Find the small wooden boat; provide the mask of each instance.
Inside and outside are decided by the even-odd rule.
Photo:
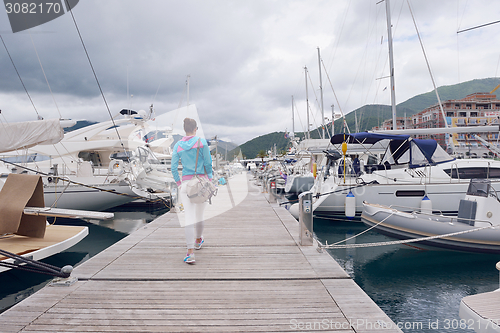
[[[0,273],[15,267],[27,270],[33,270],[30,265],[35,265],[35,271],[39,271],[38,263],[31,262],[31,260],[40,260],[63,251],[76,244],[88,235],[88,228],[83,226],[47,225],[46,216],[87,219],[109,219],[113,217],[114,213],[106,213],[82,211],[44,207],[43,186],[40,175],[9,174],[0,194]]]
[[[460,200],[457,216],[447,216],[435,214],[431,212],[419,211],[406,212],[392,207],[364,202],[361,218],[364,223],[382,234],[399,239],[412,239],[423,238],[418,244],[461,251],[488,253],[500,253],[500,202],[489,180],[479,179],[471,179],[465,198]]]

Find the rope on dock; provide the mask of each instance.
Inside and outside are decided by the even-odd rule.
[[[9,258],[14,259],[14,262],[10,262],[0,261],[0,266],[32,272],[64,278],[70,277],[73,267],[68,265],[61,268],[42,262],[41,262],[25,257],[0,249],[0,255],[2,255]]]

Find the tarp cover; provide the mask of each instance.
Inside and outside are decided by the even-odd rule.
[[[53,144],[58,142],[64,137],[64,131],[58,119],[54,119],[52,120],[43,120],[24,122],[5,124],[0,124],[0,153],[11,151],[18,149],[28,148],[40,144]]]
[[[385,154],[382,163],[386,161],[392,164],[399,164],[399,165],[408,163],[410,168],[415,168],[430,165],[434,165],[445,162],[454,160],[454,158],[447,154],[435,140],[429,139],[411,139],[405,141],[395,140],[391,141]]]
[[[8,234],[12,233],[24,236],[38,238],[43,238],[45,233],[46,224],[46,220],[45,216],[29,215],[22,214],[25,207],[44,207],[43,185],[40,175],[13,174],[9,174],[5,183],[0,192],[0,234]]]
[[[330,142],[333,144],[339,144],[345,142],[351,144],[364,144],[368,145],[376,143],[383,140],[389,140],[387,151],[381,163],[387,162],[390,164],[409,164],[409,168],[414,168],[429,165],[433,165],[453,160],[455,159],[449,155],[439,146],[435,140],[429,139],[414,139],[407,135],[380,134],[378,133],[360,132],[362,133],[345,134],[347,133],[338,134],[331,137]]]

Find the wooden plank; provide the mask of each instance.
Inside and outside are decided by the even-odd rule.
[[[246,185],[249,193],[236,207],[226,210],[228,202],[209,208],[211,217],[206,220],[204,235],[206,242],[201,250],[196,252],[196,265],[186,265],[183,261],[186,249],[184,232],[175,213],[167,213],[76,268],[73,274],[82,279],[69,288],[45,288],[0,315],[0,325],[24,332],[226,332],[242,331],[251,332],[311,331],[334,332],[370,332],[370,327],[352,326],[352,319],[360,319],[390,323],[389,319],[326,252],[321,253],[314,247],[301,247],[298,243],[298,223],[286,210],[275,204],[270,205],[257,187]],[[244,192],[236,186],[230,188],[241,196]],[[402,332],[397,329],[388,329],[383,332]]]

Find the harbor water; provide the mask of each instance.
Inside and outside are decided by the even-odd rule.
[[[138,206],[125,205],[108,211],[114,212],[115,216],[112,220],[102,221],[93,221],[89,222],[81,220],[57,218],[56,224],[80,225],[89,227],[89,234],[80,242],[74,246],[60,253],[45,259],[44,262],[60,267],[67,265],[71,265],[75,267],[84,262],[141,227],[168,211],[165,207],[155,207],[144,205],[137,207]],[[41,289],[51,281],[52,277],[45,275],[17,270],[11,269],[0,274],[0,313],[4,311]]]
[[[459,317],[459,308],[461,299],[466,296],[495,290],[499,288],[499,273],[494,266],[500,259],[500,255],[478,254],[452,251],[421,249],[414,242],[412,246],[396,245],[351,249],[342,249],[328,250],[354,280],[405,333],[474,332],[470,327],[473,322],[466,322]],[[314,231],[319,241],[331,244],[351,237],[367,229],[363,223],[350,221],[314,218]],[[393,240],[374,231],[369,231],[347,242],[351,243],[363,243],[382,242]]]

